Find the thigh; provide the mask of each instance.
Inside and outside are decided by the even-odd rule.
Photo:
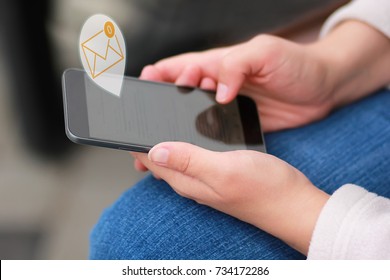
[[[301,259],[305,257],[293,250],[281,241],[250,225],[210,208],[179,196],[164,182],[148,176],[122,195],[116,203],[105,211],[91,234],[90,259],[97,259]]]
[[[390,90],[382,90],[371,96],[336,111],[322,121],[300,128],[266,135],[266,142],[268,146],[268,152],[288,162],[300,170],[317,186],[330,194],[344,184],[349,183],[354,183],[380,195],[390,197],[390,139]]]
[[[90,257],[94,259],[303,259],[302,255],[272,236],[250,225],[208,207],[178,196],[165,182],[156,180],[149,176],[123,194],[119,200],[106,210],[92,232]],[[345,183],[354,183],[359,184],[381,195],[390,196],[389,177],[390,141],[390,92],[383,91],[361,101],[336,111],[325,120],[301,128],[265,135],[269,152],[287,161],[305,173],[317,186],[330,193]]]

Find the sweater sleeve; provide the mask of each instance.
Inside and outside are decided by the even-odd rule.
[[[343,186],[333,194],[323,209],[316,224],[309,249],[308,259],[390,259],[390,200],[367,191],[360,187],[349,184]]]
[[[345,20],[351,19],[355,19],[366,23],[380,31],[386,36],[390,38],[390,0],[355,0],[339,9],[333,14],[330,16],[323,26],[320,35],[322,37],[326,35],[332,29],[341,22]]]

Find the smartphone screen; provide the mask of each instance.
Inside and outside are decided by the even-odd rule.
[[[124,78],[121,95],[120,97],[114,96],[98,86],[81,70],[68,70],[64,75],[64,91],[67,128],[74,138],[85,140],[84,143],[100,145],[117,143],[121,149],[147,151],[156,144],[166,141],[178,141],[191,143],[215,151],[222,151],[252,149],[265,151],[264,144],[256,107],[250,98],[242,97],[226,105],[221,105],[215,102],[215,93],[193,88],[180,87],[169,84],[144,81],[133,78]],[[244,125],[244,121],[252,123]]]

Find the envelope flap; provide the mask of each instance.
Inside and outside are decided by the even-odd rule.
[[[83,41],[82,46],[86,48],[100,56],[101,58],[106,59],[108,46],[109,46],[109,42],[110,40],[105,34],[102,30],[94,35],[84,42]]]
[[[96,58],[94,65],[94,71],[93,76],[98,76],[102,73],[113,67],[117,64],[124,59],[124,57],[120,55],[114,50],[110,47],[108,50],[107,56],[105,59],[98,56]]]
[[[118,40],[117,36],[115,36],[109,41],[109,45],[113,51],[115,51],[119,56],[123,56],[123,52],[121,47],[118,41]]]

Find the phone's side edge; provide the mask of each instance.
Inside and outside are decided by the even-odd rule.
[[[260,117],[258,113],[257,108],[253,100],[246,96],[239,95],[237,98],[239,112],[243,129],[245,141],[247,149],[267,153],[264,135],[261,124]]]

